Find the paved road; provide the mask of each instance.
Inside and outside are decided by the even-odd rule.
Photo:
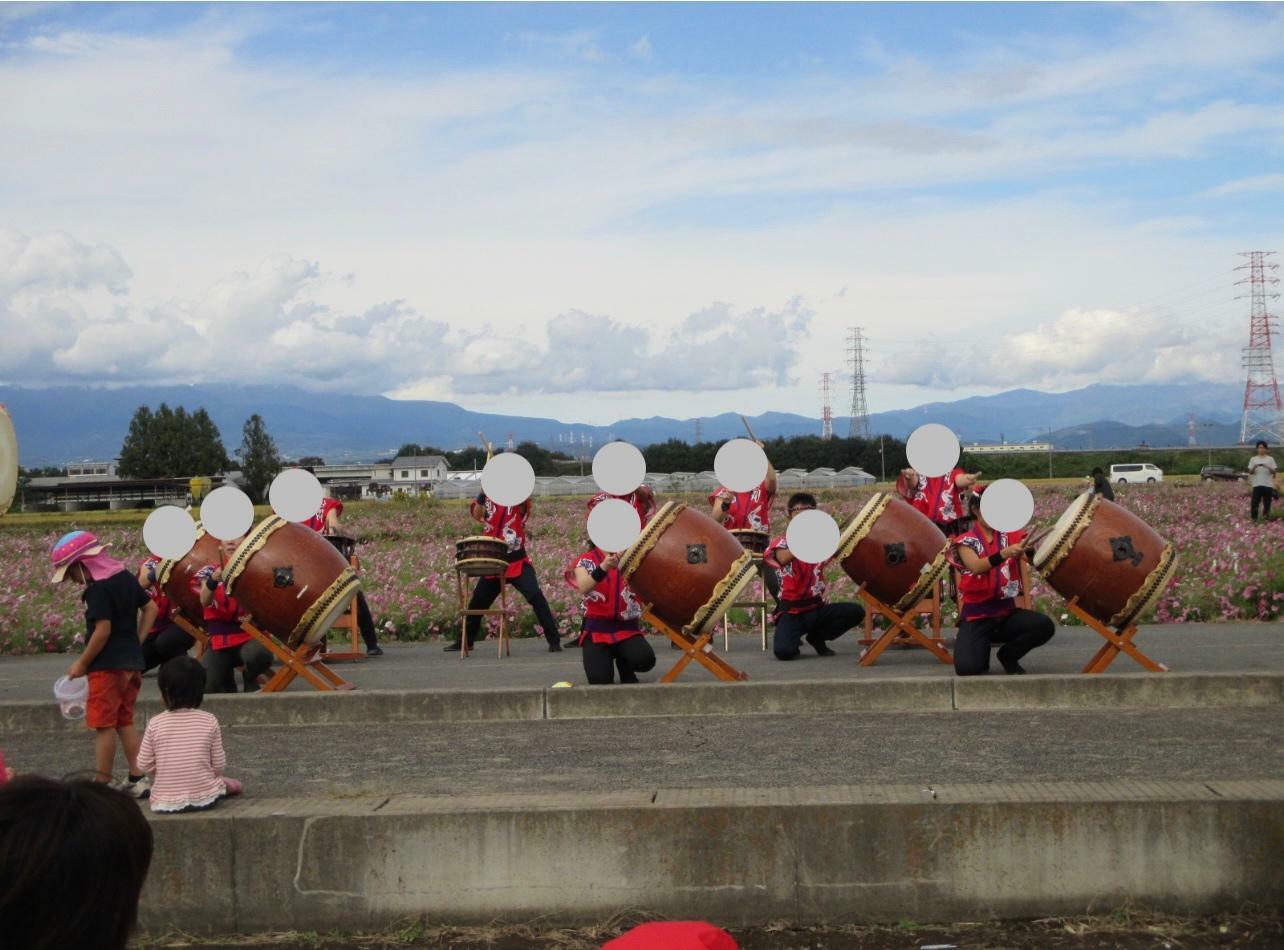
[[[229,774],[244,779],[256,797],[344,797],[393,794],[572,793],[589,790],[676,788],[747,788],[826,785],[1090,781],[1120,779],[1187,780],[1277,778],[1284,774],[1284,707],[1248,709],[873,714],[627,719],[322,727],[225,727]],[[92,763],[88,731],[5,736],[6,759],[18,769],[62,776]]]
[[[336,664],[336,669],[359,687],[383,689],[455,689],[545,687],[564,679],[581,685],[585,680],[578,649],[550,655],[543,641],[515,640],[511,657],[499,660],[493,642],[485,643],[465,660],[442,651],[440,642],[385,645],[386,656],[358,663]],[[1284,623],[1266,624],[1239,623],[1156,626],[1142,628],[1135,641],[1143,652],[1177,672],[1284,671]],[[819,659],[805,645],[803,658],[786,664],[761,651],[757,633],[734,633],[727,659],[754,680],[845,679],[896,676],[951,677],[953,671],[923,650],[887,650],[874,667],[862,668],[855,663],[860,649],[851,633],[832,643],[839,656]],[[72,660],[67,654],[24,657],[0,657],[0,700],[52,700],[51,686]],[[1030,672],[1075,674],[1104,641],[1094,632],[1082,627],[1061,627],[1050,644],[1030,655],[1025,664]],[[662,637],[650,638],[658,657],[657,670],[641,678],[654,682],[679,656]],[[1118,658],[1107,673],[1141,673],[1141,667],[1127,657]],[[709,673],[693,665],[683,675],[683,682],[709,681]],[[153,676],[144,683],[143,696],[157,695]],[[301,680],[293,688],[310,689]]]

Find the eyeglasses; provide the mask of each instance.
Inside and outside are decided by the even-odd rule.
[[[805,506],[800,506],[788,508],[788,514],[793,514],[801,511],[810,510],[815,510],[815,506],[809,505],[803,505]]]

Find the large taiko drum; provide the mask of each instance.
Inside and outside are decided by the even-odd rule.
[[[222,562],[222,553],[219,541],[204,530],[199,520],[196,524],[196,540],[193,546],[183,558],[162,560],[157,568],[157,583],[166,596],[188,620],[201,624],[203,620],[203,609],[200,603],[199,591],[194,589],[192,581],[196,572],[208,565],[220,566]]]
[[[898,613],[907,610],[928,594],[947,568],[948,540],[931,520],[899,496],[880,492],[875,494],[841,533],[838,550],[835,556],[848,576]]]
[[[762,557],[770,543],[770,536],[767,532],[750,529],[732,529],[728,532],[738,541],[745,550],[755,557]]]
[[[1036,550],[1031,564],[1045,577],[1051,587],[1068,600],[1078,596],[1078,605],[1089,615],[1110,626],[1122,628],[1133,623],[1156,602],[1175,572],[1176,550],[1130,510],[1087,491],[1072,502]]]
[[[234,597],[253,615],[255,623],[293,647],[319,641],[350,604],[360,589],[359,579],[342,555],[321,535],[307,527],[272,515],[254,527],[233,553],[223,571],[224,585],[229,595]]]
[[[688,636],[698,638],[713,628],[755,575],[754,557],[724,528],[707,515],[678,502],[669,502],[662,506],[646,524],[638,540],[621,556],[619,570],[633,591],[658,619]]]
[[[507,556],[509,547],[504,539],[485,536],[471,536],[456,541],[456,571],[462,575],[475,577],[494,576],[504,573],[508,566]]]

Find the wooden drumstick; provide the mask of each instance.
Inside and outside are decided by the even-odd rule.
[[[483,446],[487,452],[487,462],[489,462],[493,456],[493,447],[489,441],[486,438],[483,433],[479,431],[478,434]]]
[[[746,417],[743,415],[739,415],[750,439],[756,443],[758,441],[749,424]]]

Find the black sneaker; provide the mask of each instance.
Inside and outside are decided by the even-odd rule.
[[[461,641],[454,641],[443,648],[443,652],[459,652],[461,648]]]
[[[562,644],[562,648],[578,648],[581,644],[578,636],[574,635],[567,638]]]
[[[1005,659],[1000,651],[997,656],[1006,674],[1013,675],[1022,675],[1027,673],[1023,667],[1015,660]]]
[[[834,656],[837,654],[826,645],[824,641],[818,638],[814,638],[810,635],[805,638],[809,644],[813,647],[819,656]]]
[[[548,651],[551,653],[563,652],[562,644],[558,641],[555,640],[548,643]]]
[[[367,649],[366,654],[367,657],[375,657],[384,656],[384,651],[377,645]]]

